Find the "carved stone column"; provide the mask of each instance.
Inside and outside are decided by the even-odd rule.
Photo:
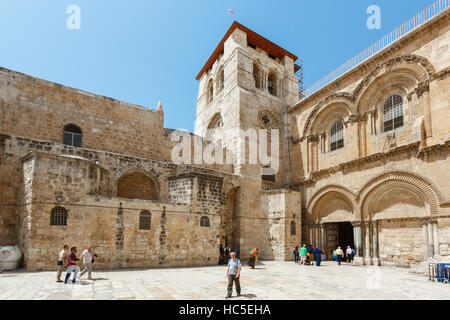
[[[325,235],[325,224],[320,224],[320,244],[319,244],[321,249],[323,250],[321,251],[325,251],[325,246],[326,242]]]
[[[429,81],[427,80],[418,85],[415,91],[420,102],[423,104],[424,108],[424,120],[426,135],[427,138],[432,136],[432,127],[431,112],[431,108],[429,90]]]
[[[367,220],[366,222],[364,222],[364,246],[364,252],[365,252],[364,256],[365,260],[364,262],[366,265],[370,265],[371,264],[370,245],[370,224]]]
[[[434,220],[432,221],[433,233],[433,237],[434,243],[433,241],[434,252],[434,256],[439,256],[440,254],[440,247],[438,229],[438,225],[436,220]]]
[[[361,221],[354,221],[353,223],[352,221],[354,239],[355,243],[355,247],[354,249],[356,253],[355,252],[354,263],[357,264],[363,264],[363,256],[362,245],[363,241],[362,234],[362,226]]]
[[[429,219],[427,222],[428,234],[428,241],[429,253],[430,257],[434,256],[434,245],[433,232],[433,228],[432,223]]]
[[[308,166],[309,172],[312,172],[317,170],[317,157],[318,159],[317,150],[318,135],[314,134],[308,136],[307,139],[309,155],[308,159]]]
[[[378,247],[378,221],[372,221],[371,226],[372,224],[372,238],[373,258],[373,264],[376,265],[380,265]]]
[[[424,258],[425,262],[430,257],[428,232],[428,226],[427,228],[428,222],[425,220],[424,219],[422,226],[423,242]]]

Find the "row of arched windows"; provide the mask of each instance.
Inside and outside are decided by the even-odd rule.
[[[262,72],[261,68],[257,62],[253,63],[253,75],[255,83],[255,87],[258,89],[266,89],[266,83],[263,71]],[[271,70],[267,76],[267,89],[270,94],[274,96],[278,96],[278,77],[275,71]]]
[[[50,220],[50,226],[67,226],[68,212],[64,207],[58,206],[51,209]],[[151,230],[151,213],[147,210],[142,210],[139,215],[139,230]],[[200,220],[200,227],[210,227],[210,221],[207,216],[203,216]]]
[[[391,95],[385,102],[383,108],[383,132],[388,132],[396,129],[403,126],[404,122],[403,111],[403,98],[398,95]],[[342,121],[335,121],[332,125],[328,132],[329,136],[329,141],[330,151],[334,151],[340,149],[344,147],[344,125]]]
[[[218,75],[216,90],[217,90],[217,94],[223,91],[224,87],[225,76],[224,75],[224,69],[225,68],[221,67],[219,72]],[[215,94],[214,86],[214,82],[212,78],[208,80],[207,89],[207,103],[211,103],[214,99],[214,92]]]

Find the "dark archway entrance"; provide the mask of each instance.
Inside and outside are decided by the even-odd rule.
[[[345,253],[347,246],[351,246],[355,250],[354,243],[354,236],[353,227],[350,222],[339,222],[335,223],[330,223],[326,224],[326,245],[325,252],[328,260],[332,260],[332,253],[339,245]]]
[[[338,223],[338,245],[344,250],[344,252],[347,247],[348,246],[352,246],[350,247],[354,248],[354,238],[353,227],[351,223],[349,222],[341,222],[343,223]]]

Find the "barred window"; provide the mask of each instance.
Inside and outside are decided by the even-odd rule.
[[[403,98],[398,95],[391,95],[386,101],[384,105],[383,112],[383,116],[384,132],[390,131],[400,127],[404,125],[403,116]]]
[[[290,226],[290,234],[292,235],[296,235],[296,225],[294,221],[291,221]]]
[[[336,121],[332,126],[330,132],[330,151],[334,151],[340,149],[344,147],[343,123],[340,121]]]
[[[200,226],[203,227],[208,227],[210,226],[210,222],[208,217],[207,216],[203,216],[202,218],[201,216],[200,222]]]
[[[64,127],[63,138],[63,144],[70,146],[78,147],[80,148],[81,147],[82,137],[82,133],[81,129],[77,126],[73,124],[69,124]]]
[[[60,206],[56,207],[51,210],[50,219],[50,225],[53,226],[66,226],[67,224],[67,210],[63,207],[58,207]]]
[[[139,229],[142,230],[150,230],[151,228],[151,214],[149,211],[145,210],[143,211],[141,211],[139,221]]]

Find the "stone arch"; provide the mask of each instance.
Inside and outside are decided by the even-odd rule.
[[[227,246],[231,248],[239,247],[240,231],[240,222],[238,217],[240,216],[240,187],[231,187],[228,191],[224,193],[223,202],[223,207],[221,219],[220,237],[220,241],[225,247]]]
[[[430,62],[425,58],[417,55],[404,55],[393,58],[384,63],[380,64],[368,75],[359,83],[358,87],[354,90],[353,95],[354,100],[357,107],[357,112],[362,112],[362,108],[375,103],[369,99],[375,95],[391,84],[396,84],[410,90],[414,89],[419,84],[430,80],[431,76],[434,72],[434,68]]]
[[[216,142],[220,140],[222,141],[223,139],[223,120],[220,112],[216,112],[212,117],[209,123],[207,128],[207,132],[205,134],[205,139],[209,141],[213,141]]]
[[[118,179],[116,184],[117,188],[116,196],[120,198],[136,199],[145,200],[159,200],[159,196],[160,192],[158,184],[155,178],[151,175],[145,171],[140,169],[134,169],[129,171],[124,174]]]
[[[372,178],[369,182],[364,185],[358,193],[356,200],[359,201],[361,209],[364,215],[367,215],[368,205],[367,201],[370,197],[372,192],[378,191],[380,186],[394,182],[396,187],[402,186],[418,196],[429,206],[428,215],[434,215],[438,213],[439,193],[429,180],[423,177],[418,176],[417,174],[406,171],[393,171],[391,172],[386,172]]]
[[[351,109],[349,105],[344,103],[338,102],[334,102],[322,107],[320,111],[315,115],[311,122],[309,134],[318,134],[324,131],[327,132],[332,123],[338,120],[344,123],[349,116],[351,116]]]
[[[340,222],[358,220],[360,219],[360,215],[354,192],[347,188],[339,185],[329,185],[319,190],[312,196],[307,205],[308,223],[317,223]],[[324,207],[325,204],[327,208]]]
[[[307,118],[303,130],[303,137],[307,137],[308,129],[311,130],[312,125],[318,114],[325,110],[328,106],[339,103],[347,106],[350,114],[354,113],[356,111],[354,107],[354,102],[351,94],[346,92],[342,92],[330,95],[326,98],[317,104],[310,113]]]

